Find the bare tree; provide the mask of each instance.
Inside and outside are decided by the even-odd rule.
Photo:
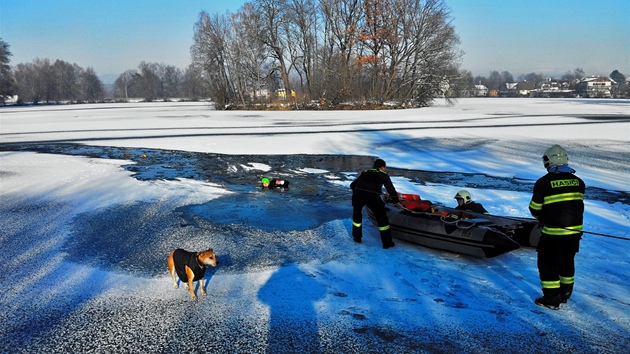
[[[461,70],[458,75],[451,83],[452,97],[462,97],[470,95],[473,91],[475,83],[471,72],[467,70]]]
[[[288,22],[288,17],[286,12],[287,6],[287,0],[255,0],[254,3],[256,10],[260,15],[260,19],[259,38],[265,46],[269,48],[271,57],[275,60],[275,65],[272,70],[279,72],[283,84],[287,99],[292,97],[291,93],[292,91],[289,78],[289,66],[287,63],[286,51],[288,47],[288,39],[287,34]]]
[[[577,68],[572,71],[568,71],[560,78],[565,81],[569,82],[569,88],[571,89],[575,89],[578,82],[585,77],[584,71],[580,68]]]
[[[182,79],[181,88],[181,92],[184,98],[188,98],[194,100],[198,100],[204,97],[207,97],[207,90],[202,79],[203,75],[201,68],[191,63],[184,72]]]
[[[115,97],[120,97],[126,99],[133,97],[141,97],[148,101],[152,101],[158,99],[162,99],[166,100],[180,95],[180,87],[182,80],[183,74],[181,70],[173,66],[156,63],[144,62],[139,63],[138,70],[127,70],[118,77],[114,83],[114,89]]]
[[[364,0],[362,4],[364,15],[359,31],[358,43],[362,44],[355,60],[361,70],[365,83],[356,88],[364,88],[361,93],[373,99],[385,99],[387,87],[395,76],[397,72],[388,70],[395,69],[395,52],[385,52],[389,49],[396,49],[399,38],[397,19],[393,16],[393,11],[396,11],[394,1]]]
[[[43,102],[49,103],[91,101],[99,101],[103,99],[105,93],[102,83],[92,68],[85,70],[76,64],[70,64],[61,60],[56,60],[52,65],[49,59],[35,59],[31,64],[17,64],[15,72],[16,83],[20,102],[32,102],[36,104]]]
[[[217,109],[224,109],[232,102],[234,95],[234,91],[229,78],[229,69],[227,61],[227,54],[228,46],[226,33],[230,30],[229,21],[225,16],[221,16],[215,15],[211,17],[205,11],[200,14],[200,19],[195,25],[195,34],[193,46],[191,50],[194,63],[202,68],[209,91],[210,95],[213,99]]]
[[[248,101],[257,101],[263,97],[263,90],[265,73],[263,73],[265,64],[270,58],[268,50],[259,38],[260,16],[254,7],[251,3],[246,3],[241,10],[234,15],[230,17],[230,27],[231,31],[226,32],[226,43],[230,43],[227,47],[226,58],[229,69],[231,81],[240,102],[243,106]]]
[[[318,47],[318,43],[317,39],[318,33],[321,29],[320,17],[315,0],[289,0],[287,6],[287,19],[286,30],[288,49],[292,66],[299,77],[299,83],[300,91],[305,95],[306,99],[312,98],[314,93],[314,78],[316,67],[316,58]]]
[[[323,76],[326,83],[324,90],[324,96],[332,96],[332,102],[338,102],[349,97],[351,92],[353,71],[354,71],[353,60],[355,45],[357,42],[359,23],[363,15],[359,0],[320,0],[321,7],[323,14],[325,24],[324,29],[324,42],[325,50],[322,54],[323,66],[324,71]]]
[[[224,107],[236,99],[242,104],[256,100],[263,84],[268,90],[277,87],[286,89],[287,97],[291,97],[293,84],[307,99],[318,97],[337,103],[347,99],[401,100],[413,105],[424,105],[436,95],[445,95],[449,82],[459,77],[458,60],[462,54],[455,49],[459,41],[450,22],[450,13],[442,0],[255,0],[243,7],[236,15],[211,17],[203,11],[195,28],[195,43],[192,49],[194,62],[206,76],[218,108]]]
[[[241,63],[245,76],[246,84],[249,88],[251,98],[256,102],[268,96],[265,89],[266,76],[269,71],[270,61],[270,55],[269,50],[259,39],[258,34],[261,19],[255,8],[251,3],[247,3],[239,14],[239,23],[242,30],[236,30],[236,38],[238,38],[238,47],[242,48]]]
[[[393,53],[392,60],[392,72],[396,72],[396,80],[391,80],[392,84],[388,86],[387,98],[396,98],[416,106],[424,106],[443,90],[444,83],[456,78],[458,74],[456,62],[461,57],[461,53],[456,49],[459,40],[450,22],[450,12],[442,0],[400,0],[395,2],[397,11],[393,12],[398,15],[400,31],[399,38],[403,39],[395,42],[396,47],[389,50]]]
[[[486,85],[490,91],[494,90],[498,91],[500,89],[502,81],[503,81],[503,76],[497,71],[492,71],[489,76],[487,80]]]
[[[127,100],[130,96],[132,97],[131,87],[134,82],[134,78],[137,73],[136,70],[127,70],[121,74],[117,78],[114,83],[114,97],[122,97]]]
[[[38,87],[43,98],[42,100],[48,103],[53,103],[57,101],[58,95],[58,83],[55,77],[53,67],[48,58],[42,59],[35,59],[34,63],[37,69],[36,73],[37,77]]]
[[[139,72],[135,76],[138,87],[139,93],[146,101],[152,101],[161,96],[160,93],[161,82],[160,81],[160,77],[158,76],[159,64],[153,63],[148,63],[143,61],[139,65]]]
[[[39,95],[36,89],[37,85],[37,81],[34,64],[30,63],[19,63],[14,70],[14,77],[16,81],[16,92],[18,96],[18,102],[30,102],[37,103],[40,99]]]
[[[49,59],[41,59],[37,58],[32,63],[22,64],[18,64],[14,73],[17,84],[17,91],[20,101],[37,103],[44,102],[48,103],[53,102],[53,97],[56,93],[52,71],[52,66]]]
[[[92,67],[89,67],[81,73],[80,78],[80,87],[81,97],[83,101],[88,102],[101,102],[105,97],[105,91],[103,85],[101,81]]]
[[[512,83],[514,82],[514,78],[512,74],[508,71],[504,71],[501,73],[502,79],[502,83]]]
[[[525,81],[533,83],[537,88],[544,80],[544,78],[542,74],[537,74],[533,72],[528,74],[520,76],[520,81]]]
[[[183,74],[181,70],[172,65],[168,65],[164,67],[162,81],[161,79],[163,90],[163,97],[165,100],[169,98],[180,97],[180,87],[182,79]]]
[[[54,97],[55,101],[77,101],[79,98],[79,93],[80,75],[82,74],[82,70],[78,65],[65,62],[61,60],[56,60],[52,67],[52,71],[56,85],[56,89]]]

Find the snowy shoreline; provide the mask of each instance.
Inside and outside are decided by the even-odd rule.
[[[400,242],[391,250],[381,250],[376,230],[369,226],[363,245],[354,244],[349,236],[350,214],[347,186],[357,171],[337,166],[358,166],[367,160],[324,168],[315,159],[286,162],[273,155],[381,156],[391,167],[412,171],[393,179],[398,190],[449,204],[458,188],[464,186],[494,214],[525,216],[530,195],[526,188],[495,188],[491,179],[514,178],[532,182],[544,172],[539,154],[556,141],[568,149],[571,164],[587,184],[611,194],[630,193],[630,130],[629,103],[584,100],[470,99],[451,107],[437,106],[421,110],[362,112],[217,112],[202,104],[146,104],[110,106],[1,108],[0,143],[0,248],[9,260],[1,265],[1,352],[65,351],[80,352],[360,352],[364,353],[435,352],[578,352],[617,353],[630,346],[630,289],[625,279],[630,269],[625,250],[628,241],[585,235],[577,260],[576,296],[558,312],[547,311],[532,304],[539,291],[535,250],[523,248],[492,259],[477,259]],[[150,149],[246,156],[210,165],[195,165],[187,161],[134,162],[128,157],[40,153],[8,148],[14,146],[54,145],[59,142],[125,149],[141,154]],[[170,248],[197,250],[214,247],[222,264],[206,274],[208,296],[193,303],[184,289],[172,290],[165,260]],[[585,229],[630,238],[630,204],[592,199],[586,202]],[[255,184],[258,177],[283,172],[300,182],[287,193],[261,193]],[[202,171],[190,178],[167,175],[178,162]],[[413,170],[457,174],[428,182],[413,177]]]

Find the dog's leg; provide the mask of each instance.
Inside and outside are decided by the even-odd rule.
[[[173,287],[174,289],[178,289],[178,283],[177,279],[175,275],[175,271],[173,268],[171,271],[171,275],[173,283]]]
[[[199,281],[200,285],[200,290],[202,295],[205,296],[207,295],[205,291],[205,278],[203,278]]]
[[[194,278],[194,274],[192,270],[187,265],[186,268],[185,268],[188,279],[187,286],[188,284],[188,289],[193,300],[196,300],[196,297],[195,290],[193,282]]]
[[[178,288],[177,277],[176,279],[175,273],[175,269],[173,257],[174,249],[170,254],[167,261],[168,265],[169,272],[172,278],[173,284],[173,288],[176,289]]]
[[[195,292],[194,284],[190,276],[189,278],[188,285],[191,296],[192,299],[195,300],[197,299]]]
[[[174,275],[173,273],[174,273],[172,270],[171,274],[173,283],[173,287],[174,289],[178,289],[178,284],[177,280]]]

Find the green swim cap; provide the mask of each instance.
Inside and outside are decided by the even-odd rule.
[[[261,183],[270,183],[270,180],[268,178],[264,177],[263,179],[262,177]]]

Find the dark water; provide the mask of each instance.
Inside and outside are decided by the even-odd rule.
[[[351,191],[347,186],[359,171],[370,167],[376,157],[345,155],[229,155],[148,149],[134,149],[66,144],[14,146],[12,150],[130,160],[136,163],[122,166],[133,173],[133,177],[143,180],[189,178],[220,185],[233,193],[224,194],[204,204],[183,206],[176,208],[166,202],[139,202],[92,211],[75,217],[71,229],[72,235],[63,247],[70,261],[123,272],[152,275],[163,273],[165,269],[165,257],[172,248],[184,248],[192,251],[215,247],[223,270],[236,272],[293,262],[321,261],[341,257],[335,245],[343,235],[347,236],[350,230],[329,229],[336,227],[350,228],[346,222],[351,216]],[[491,189],[530,192],[534,181],[474,174],[387,168],[391,176],[404,177],[417,184],[432,183]],[[629,203],[629,193],[588,188],[587,198],[612,202]],[[288,180],[292,183],[288,190],[262,190],[258,182],[264,176]],[[264,172],[254,169],[256,163],[269,166],[270,171]],[[328,223],[335,220],[343,221],[332,226]]]
[[[31,151],[102,158],[109,158],[130,160],[135,163],[122,167],[134,173],[134,177],[141,180],[188,178],[219,184],[230,190],[241,192],[254,192],[261,178],[266,177],[291,180],[292,186],[290,194],[313,198],[325,197],[333,200],[337,197],[347,198],[349,190],[340,187],[330,181],[352,181],[358,172],[370,167],[377,156],[339,155],[316,155],[306,154],[284,155],[233,155],[166,150],[94,146],[74,144],[29,144],[27,145],[8,145],[0,146],[0,151]],[[440,171],[413,170],[388,167],[388,175],[395,177],[406,177],[412,182],[421,185],[428,183],[452,184],[465,188],[490,188],[496,190],[531,192],[535,181],[509,177],[494,176],[477,173],[468,173]],[[589,187],[586,193],[587,199],[630,204],[630,193]],[[255,163],[268,165],[271,170],[267,172],[253,169]],[[328,171],[324,173],[307,173],[303,169],[315,169]]]

